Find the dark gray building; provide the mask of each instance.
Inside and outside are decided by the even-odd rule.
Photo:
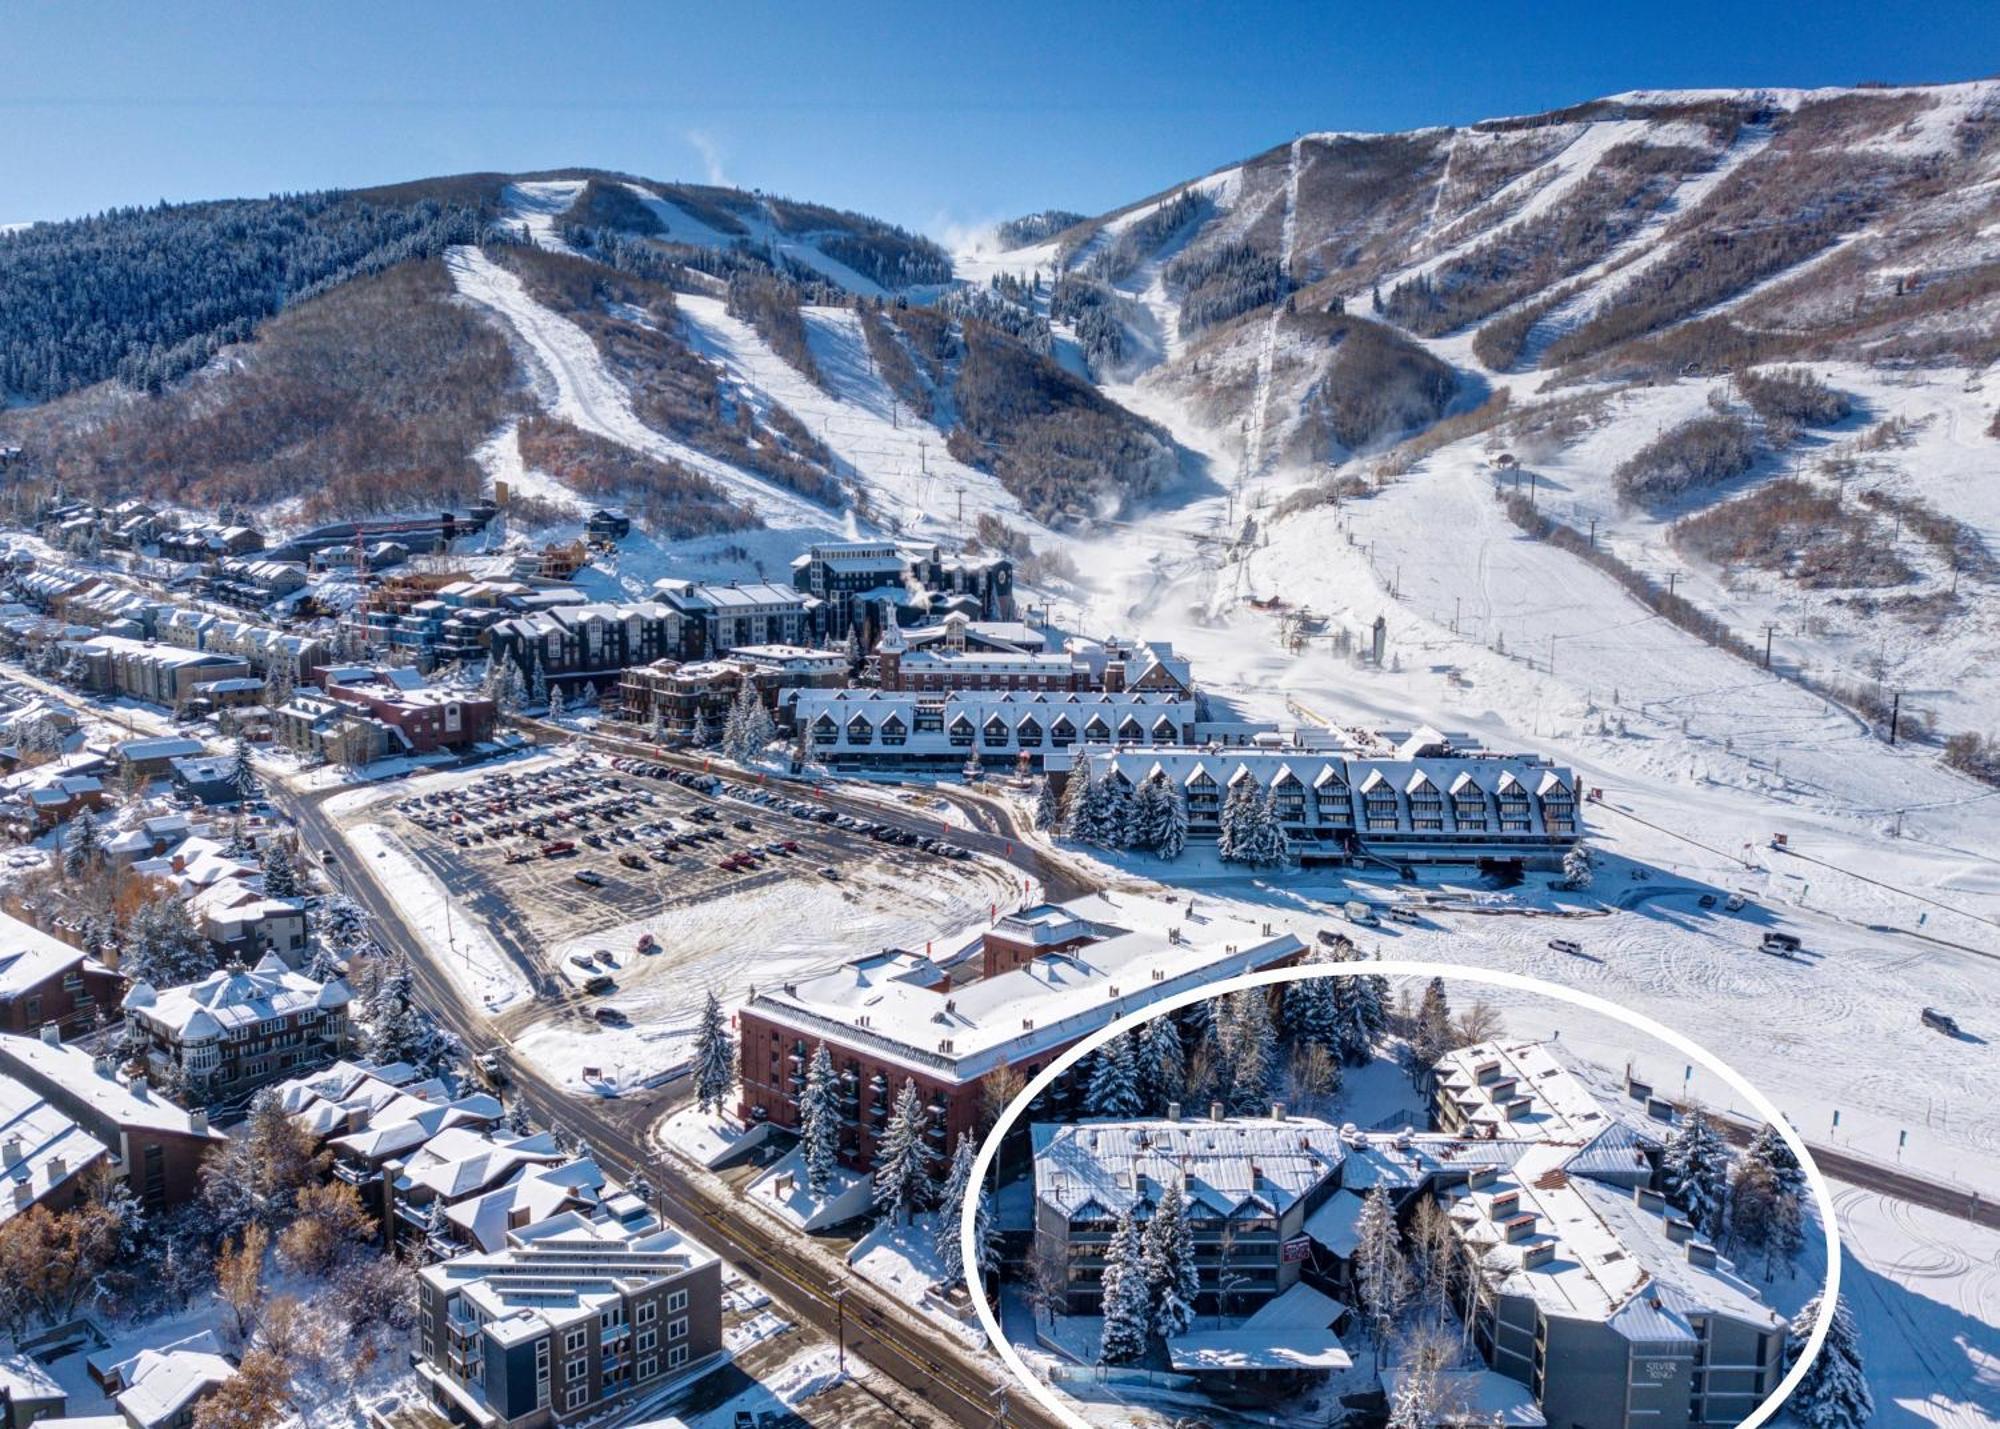
[[[633,1220],[598,1219],[570,1211],[509,1233],[507,1249],[444,1260],[420,1270],[415,1366],[434,1405],[454,1421],[487,1429],[532,1429],[591,1417],[721,1351],[721,1263],[711,1252],[640,1210]]]

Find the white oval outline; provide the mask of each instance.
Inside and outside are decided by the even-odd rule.
[[[1369,960],[1334,963],[1310,963],[1241,974],[1160,1000],[1116,1020],[1062,1053],[1015,1097],[983,1140],[974,1162],[970,1184],[983,1188],[1001,1141],[1034,1099],[1072,1066],[1112,1038],[1180,1008],[1243,989],[1288,983],[1316,977],[1381,976],[1477,982],[1547,996],[1609,1017],[1654,1037],[1704,1066],[1749,1100],[1754,1110],[1776,1130],[1801,1167],[1820,1215],[1827,1265],[1820,1312],[1797,1362],[1772,1392],[1734,1429],[1756,1429],[1777,1414],[1821,1353],[1838,1303],[1841,1274],[1841,1246],[1831,1188],[1807,1147],[1775,1104],[1746,1078],[1690,1038],[1638,1012],[1591,993],[1507,971],[1450,964],[1396,960]],[[1058,1393],[1031,1372],[1001,1330],[979,1273],[966,1276],[967,1290],[989,1343],[1015,1377],[1051,1415],[1074,1429],[1097,1428],[1065,1404]],[[974,1212],[978,1198],[969,1196],[961,1212],[961,1258],[965,1267],[979,1264]]]

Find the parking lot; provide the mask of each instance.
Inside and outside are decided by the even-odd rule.
[[[524,1007],[508,1024],[518,1044],[554,1071],[592,1066],[617,1083],[673,1062],[709,989],[726,999],[890,945],[947,948],[1023,895],[1015,872],[949,845],[838,812],[796,794],[636,760],[582,754],[412,783],[365,814],[388,828],[443,890],[455,915],[473,921],[537,977],[541,1012]]]

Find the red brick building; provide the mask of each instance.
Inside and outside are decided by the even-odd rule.
[[[418,754],[461,748],[490,739],[496,726],[497,710],[494,700],[476,694],[430,687],[413,671],[364,667],[334,667],[324,672],[323,689],[329,698],[363,712],[399,733],[404,746],[388,752]]]
[[[104,1019],[116,1018],[125,983],[119,974],[82,951],[10,917],[0,916],[0,1032],[39,1037],[43,1026],[53,1026],[64,1040],[92,1031]]]
[[[929,1113],[928,1136],[941,1158],[963,1133],[977,1133],[981,1080],[1005,1067],[1030,1080],[1068,1047],[1110,1023],[1159,1000],[1236,974],[1295,962],[1305,947],[1292,935],[1270,936],[1222,917],[1200,927],[1198,940],[1172,921],[1176,910],[1156,905],[1117,907],[1093,898],[1068,906],[1044,905],[1002,918],[976,942],[943,961],[891,948],[811,979],[754,994],[739,1015],[741,1116],[795,1130],[807,1068],[823,1042],[836,1068],[842,1124],[839,1159],[854,1170],[870,1167],[895,1100],[906,1081],[914,1084]],[[1148,927],[1114,925],[1108,918],[1131,914]]]

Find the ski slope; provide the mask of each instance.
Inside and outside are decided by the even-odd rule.
[[[843,530],[840,517],[770,482],[655,431],[636,415],[624,384],[606,368],[594,341],[575,323],[532,299],[519,279],[474,247],[457,247],[447,253],[447,266],[461,295],[499,316],[535,359],[543,380],[540,396],[545,409],[583,429],[654,458],[678,462],[703,475],[752,508],[770,525],[830,534]]]
[[[558,235],[556,221],[571,208],[585,186],[582,180],[524,181],[506,185],[501,194],[505,210],[500,221],[519,225],[535,246],[572,255],[575,251]]]
[[[903,407],[873,366],[857,314],[848,309],[808,308],[803,313],[810,351],[827,387],[816,386],[774,352],[750,326],[729,315],[720,299],[681,297],[679,307],[690,342],[760,401],[783,404],[830,447],[843,475],[867,491],[878,514],[902,535],[935,540],[963,539],[974,531],[979,515],[990,514],[1040,539],[1048,535],[993,476],[959,462],[946,453],[944,434]]]

